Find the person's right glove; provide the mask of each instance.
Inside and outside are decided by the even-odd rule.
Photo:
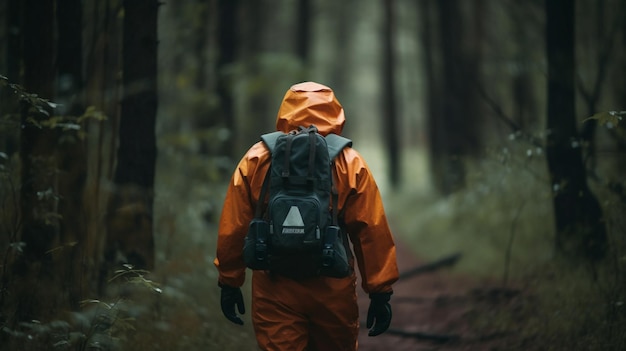
[[[224,315],[227,319],[236,324],[240,325],[244,324],[242,319],[236,314],[235,309],[236,305],[240,314],[245,314],[245,308],[242,294],[241,289],[237,287],[233,287],[226,285],[220,285],[221,289],[221,308]]]
[[[392,316],[391,306],[389,302],[392,292],[387,293],[372,293],[369,295],[370,299],[370,305],[368,309],[366,327],[371,328],[368,333],[369,336],[376,336],[381,334],[389,328]]]

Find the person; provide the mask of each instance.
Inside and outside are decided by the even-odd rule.
[[[354,271],[346,278],[335,278],[319,276],[304,280],[294,280],[265,271],[254,270],[252,276],[252,321],[258,345],[263,350],[356,350],[358,346],[359,315],[356,290],[357,280]],[[370,297],[366,323],[370,336],[379,335],[388,329],[392,316],[390,298],[393,292],[392,285],[398,278],[395,243],[387,221],[378,187],[364,159],[354,148],[346,147],[334,161],[335,185],[338,192],[338,208],[342,223],[352,245],[350,264],[354,267],[354,257],[359,269],[363,289]],[[241,256],[249,223],[254,216],[261,188],[270,163],[270,152],[261,140],[252,146],[242,158],[232,176],[227,190],[219,223],[215,265],[219,273],[218,284],[221,289],[221,309],[226,318],[234,323],[244,325],[237,312],[244,315],[245,309],[241,288],[245,279],[246,264]],[[289,132],[301,126],[315,125],[321,135],[341,134],[345,121],[344,111],[331,88],[315,82],[303,82],[290,87],[284,97],[277,116],[276,126],[278,131]]]

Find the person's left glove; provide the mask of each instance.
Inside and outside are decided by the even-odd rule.
[[[369,336],[376,336],[381,334],[389,328],[391,322],[392,314],[391,306],[389,302],[392,292],[387,293],[370,293],[370,305],[368,309],[366,327],[371,328],[368,333]]]
[[[242,293],[240,287],[233,287],[226,285],[220,285],[221,289],[221,308],[224,315],[227,319],[236,324],[240,325],[244,324],[242,319],[236,314],[235,309],[236,305],[240,314],[245,314],[245,308]]]

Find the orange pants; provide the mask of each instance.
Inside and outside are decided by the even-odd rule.
[[[312,351],[317,350],[356,351],[359,325],[355,275],[341,279],[321,277],[300,282],[254,270],[252,281],[252,319],[259,348],[268,351]]]

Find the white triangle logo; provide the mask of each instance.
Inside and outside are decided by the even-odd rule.
[[[290,209],[283,223],[283,227],[304,227],[304,223],[300,212],[297,206],[293,205]]]

